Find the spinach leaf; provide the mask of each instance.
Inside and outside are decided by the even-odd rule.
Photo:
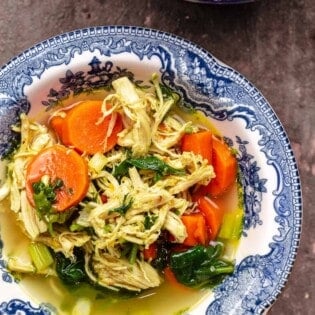
[[[70,285],[78,284],[87,280],[88,278],[85,271],[84,264],[85,264],[84,259],[84,253],[80,248],[75,248],[74,252],[75,256],[74,260],[66,257],[60,252],[56,253],[56,271],[58,276],[65,284]]]
[[[188,286],[196,287],[213,286],[221,282],[224,277],[234,271],[234,263],[221,258],[223,250],[223,245],[219,243],[214,246],[204,246],[198,245],[184,252],[173,253],[170,258],[170,266],[178,281]]]
[[[116,178],[120,178],[128,173],[129,168],[133,166],[141,170],[148,170],[156,172],[156,179],[158,180],[160,177],[170,175],[184,175],[185,171],[182,169],[177,169],[172,167],[160,159],[155,156],[144,156],[146,157],[134,158],[129,158],[125,160],[115,167],[114,171],[114,175]]]

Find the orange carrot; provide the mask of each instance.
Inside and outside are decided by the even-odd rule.
[[[192,213],[194,214],[184,215],[181,218],[181,219],[186,228],[187,236],[183,243],[183,245],[190,246],[194,246],[199,244],[206,245],[208,241],[208,236],[205,218],[204,217],[201,213]]]
[[[200,197],[198,200],[197,205],[198,203],[198,208],[203,215],[204,215],[206,222],[207,225],[209,229],[210,240],[214,240],[216,237],[218,233],[221,226],[224,213],[224,209],[217,204],[212,200],[208,198],[204,197]]]
[[[164,269],[164,275],[167,282],[173,285],[182,290],[193,290],[193,289],[186,286],[180,283],[176,278],[173,272],[169,266],[165,268]]]
[[[212,162],[212,133],[209,131],[203,131],[199,132],[190,134],[185,134],[182,139],[181,147],[182,151],[189,151],[200,155],[205,159],[207,159],[209,164],[213,163]]]
[[[61,137],[62,135],[62,131],[64,120],[64,118],[60,116],[54,116],[49,120],[49,124],[50,126],[55,132],[61,141],[62,141]]]
[[[222,194],[228,190],[235,182],[237,177],[237,162],[236,158],[232,153],[230,149],[227,144],[215,137],[213,137],[212,158],[212,163],[216,177],[206,186],[201,186],[201,191],[203,195],[209,194],[214,197],[216,197]]]
[[[28,200],[34,207],[35,205],[33,197],[33,183],[40,181],[43,176],[45,175],[49,176],[50,181],[52,182],[58,179],[62,180],[63,184],[61,188],[56,191],[56,201],[52,204],[56,211],[63,211],[79,203],[83,199],[87,192],[89,186],[88,169],[87,164],[83,158],[75,151],[60,145],[55,145],[39,152],[30,162],[27,167],[26,174],[26,189]]]
[[[155,243],[153,243],[149,245],[149,247],[144,249],[143,251],[143,255],[145,260],[150,260],[150,261],[156,258],[157,256],[157,244]]]
[[[102,120],[103,115],[101,110],[102,106],[102,101],[94,100],[88,100],[80,103],[69,110],[64,119],[60,118],[57,116],[51,119],[51,125],[59,136],[60,140],[66,145],[72,146],[80,152],[84,152],[88,154],[94,154],[98,152],[106,152],[112,149],[116,145],[118,138],[118,134],[122,129],[122,121],[120,115],[116,113],[109,115]]]

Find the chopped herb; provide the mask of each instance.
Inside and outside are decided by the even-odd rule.
[[[104,227],[104,231],[107,233],[110,233],[112,231],[112,227],[108,224],[107,223]]]
[[[235,147],[230,147],[231,154],[235,156],[237,156],[239,152],[238,149],[234,148]]]
[[[41,217],[42,217],[50,212],[52,208],[53,203],[55,203],[56,199],[56,191],[63,187],[63,182],[61,179],[57,179],[52,183],[45,184],[43,181],[34,182],[32,186],[34,191],[33,199],[34,197],[35,206],[40,216]]]
[[[148,214],[146,216],[145,214],[144,222],[144,226],[146,230],[150,229],[153,226],[156,221],[158,217],[156,215],[152,215]]]
[[[157,74],[155,73],[154,73],[150,82],[155,88],[158,100],[159,98],[159,94],[162,96],[163,100],[172,99],[173,99],[174,103],[176,104],[181,98],[179,94],[175,92],[172,88],[163,83],[159,82],[159,78]]]
[[[186,134],[190,134],[193,133],[194,130],[192,126],[186,126],[185,128],[185,132]]]
[[[132,243],[128,242],[127,243],[124,239],[123,242],[121,242],[122,245],[121,256],[126,258],[130,252],[131,250]]]
[[[116,212],[122,215],[124,215],[131,206],[132,206],[133,200],[132,198],[128,198],[130,199],[128,200],[127,201],[128,195],[125,195],[123,200],[123,204],[120,206],[116,208],[115,208],[109,212]]]
[[[35,207],[40,218],[46,222],[48,226],[48,230],[52,236],[54,234],[53,229],[53,224],[56,223],[62,224],[66,222],[73,213],[74,212],[69,210],[61,213],[59,212],[54,212],[53,205],[56,201],[56,192],[65,185],[61,179],[57,178],[51,183],[46,183],[41,180],[32,184],[33,189],[34,193],[33,196],[35,204]]]
[[[128,173],[129,168],[134,166],[138,169],[143,170],[150,170],[156,172],[156,180],[160,179],[162,176],[173,175],[185,175],[185,171],[182,169],[178,169],[174,168],[155,156],[145,156],[147,157],[133,158],[129,158],[120,163],[114,170],[114,175],[116,178],[120,178],[124,176]]]

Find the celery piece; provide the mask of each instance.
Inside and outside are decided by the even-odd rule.
[[[29,253],[37,271],[41,271],[49,267],[54,261],[52,256],[47,246],[41,243],[38,243],[34,242],[29,245]]]
[[[101,172],[106,165],[108,161],[107,157],[105,157],[101,152],[97,152],[99,153],[94,154],[90,160],[88,164],[89,164],[89,168],[93,170],[97,173]]]
[[[140,99],[134,84],[126,77],[121,77],[112,82],[113,87],[118,95],[120,96],[122,100],[128,104],[132,104],[138,102]]]
[[[232,240],[236,240],[240,238],[242,232],[243,224],[243,210],[239,208],[235,210],[236,211],[226,213],[223,218],[223,220],[219,233],[218,237],[224,239]]]
[[[222,241],[224,244],[224,250],[223,259],[230,261],[233,261],[235,258],[237,250],[239,243],[239,239],[222,239],[218,238],[218,241]]]

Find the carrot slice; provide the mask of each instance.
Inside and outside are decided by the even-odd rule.
[[[208,241],[208,234],[205,220],[204,216],[200,213],[192,213],[194,214],[184,215],[181,218],[181,219],[186,228],[187,236],[183,243],[183,245],[190,246],[194,246],[199,244],[206,245]]]
[[[56,116],[58,115],[51,117],[50,121],[49,122],[50,125],[52,129],[56,130],[55,131],[58,135],[62,133],[62,127],[64,120],[64,118],[60,116]]]
[[[236,158],[232,153],[230,149],[226,143],[222,141],[215,137],[213,137],[213,151],[212,162],[216,176],[209,184],[209,194],[216,196],[224,192],[236,181],[237,173],[237,162]]]
[[[56,134],[62,143],[64,143],[64,140],[62,138],[62,132],[63,126],[65,119],[64,117],[58,116],[53,116],[49,121],[49,123],[50,127],[54,130]]]
[[[182,139],[181,147],[182,151],[189,151],[200,155],[205,159],[207,159],[209,164],[213,163],[212,162],[212,138],[213,140],[212,133],[209,131],[203,131],[199,132],[190,134],[185,134]]]
[[[224,213],[224,209],[217,204],[212,200],[208,198],[204,197],[200,197],[198,200],[197,205],[198,203],[198,208],[205,218],[207,226],[209,227],[209,230],[210,240],[214,240],[217,236],[221,226]]]
[[[94,154],[98,152],[106,152],[112,149],[116,145],[118,138],[118,134],[122,129],[122,121],[120,115],[116,113],[109,115],[100,121],[103,115],[102,112],[102,101],[94,100],[88,100],[80,103],[68,111],[66,116],[64,119],[56,117],[51,119],[51,125],[59,136],[60,140],[66,145],[72,146],[81,153],[84,152],[88,154]]]
[[[44,175],[48,175],[52,182],[60,178],[63,182],[63,186],[56,191],[56,200],[53,205],[56,211],[63,211],[79,203],[83,199],[87,192],[89,186],[88,169],[87,164],[83,158],[75,151],[60,145],[54,145],[54,146],[44,149],[31,160],[26,169],[26,189],[28,200],[34,207],[35,205],[33,197],[33,183],[40,181]]]
[[[226,143],[216,137],[213,137],[212,150],[212,163],[216,177],[206,186],[201,186],[200,188],[199,195],[204,195],[209,194],[214,197],[217,197],[227,191],[235,182],[237,178],[237,162],[236,158],[232,153],[230,149]]]

